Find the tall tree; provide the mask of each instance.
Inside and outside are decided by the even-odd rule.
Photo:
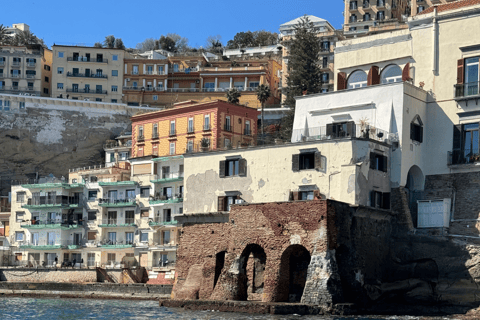
[[[238,104],[239,102],[239,98],[241,97],[241,93],[237,88],[233,88],[229,90],[228,90],[226,94],[227,100],[229,102],[234,104]]]
[[[185,52],[189,50],[188,42],[189,42],[187,38],[181,36],[175,33],[168,33],[166,36],[173,40],[175,43],[175,47],[177,52]]]
[[[11,42],[12,45],[20,46],[24,45],[37,44],[42,44],[42,41],[36,37],[33,33],[28,30],[21,30],[16,34]]]
[[[205,48],[206,50],[215,54],[223,54],[223,45],[221,41],[221,36],[219,35],[215,35],[217,36],[209,36],[206,41],[206,45]]]
[[[6,38],[10,36],[7,36],[6,31],[6,27],[2,24],[0,24],[0,44],[6,44],[7,40],[8,39]]]
[[[114,48],[115,46],[115,37],[112,35],[108,35],[110,36],[105,37],[103,44],[105,48]]]
[[[269,87],[263,84],[259,86],[258,86],[256,90],[257,99],[261,104],[261,132],[263,138],[264,130],[264,106],[265,102],[269,99],[271,95],[271,91]]]
[[[295,109],[295,96],[299,96],[305,93],[311,94],[321,92],[321,73],[319,64],[318,64],[321,46],[317,36],[318,30],[307,16],[303,16],[294,28],[294,34],[291,40],[284,42],[289,52],[288,70],[285,106],[290,108],[290,112],[282,120],[282,134],[285,138],[291,136]]]
[[[137,44],[136,47],[138,49],[143,52],[152,50],[157,49],[159,49],[155,47],[155,44],[156,40],[152,38],[147,38],[142,42]]]
[[[116,38],[115,41],[115,48],[120,49],[125,49],[125,46],[122,39],[120,38]]]
[[[171,38],[167,36],[164,36],[162,35],[159,40],[158,45],[159,43],[159,48],[165,50],[172,52],[176,52],[177,50],[175,41]]]
[[[233,39],[227,42],[227,47],[230,49],[235,49],[249,47],[262,46],[266,46],[276,44],[278,41],[278,34],[263,30],[253,32],[249,31],[245,32],[239,32],[235,35]]]
[[[103,47],[101,43],[100,42],[96,42],[94,45],[95,48],[102,48]]]

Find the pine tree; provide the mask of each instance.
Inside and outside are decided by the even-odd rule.
[[[321,49],[321,45],[317,36],[318,30],[307,16],[303,16],[294,28],[295,33],[291,40],[285,43],[289,51],[288,70],[285,106],[292,110],[282,119],[282,135],[286,138],[291,137],[295,108],[295,101],[294,97],[300,96],[305,92],[309,94],[321,92],[321,71],[318,63]]]

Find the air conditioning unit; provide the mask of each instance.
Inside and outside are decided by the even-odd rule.
[[[90,101],[90,99],[89,98],[85,98],[84,101]]]

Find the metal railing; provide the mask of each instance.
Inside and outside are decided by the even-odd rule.
[[[153,131],[152,134],[152,139],[156,139],[160,137],[159,136],[158,131]]]
[[[13,78],[20,78],[23,76],[20,74],[11,74],[10,77]]]
[[[66,88],[66,92],[77,93],[95,94],[107,94],[107,92],[106,90],[88,89]]]
[[[224,130],[227,131],[231,132],[232,130],[232,126],[229,124],[225,124],[224,126]]]
[[[36,62],[27,62],[26,65],[28,67],[36,67]]]
[[[452,150],[447,153],[447,165],[452,165],[471,164],[480,162],[480,153],[472,151],[466,150]]]
[[[170,129],[169,134],[169,136],[175,136],[176,134],[176,130],[174,130]]]
[[[135,224],[135,219],[133,218],[126,218],[122,219],[116,218],[109,218],[105,219],[102,219],[101,224],[106,225],[116,225],[131,224]]]
[[[394,136],[387,131],[378,128],[372,127],[363,127],[356,125],[353,132],[342,131],[332,132],[327,134],[327,126],[307,128],[309,129],[306,133],[304,129],[299,129],[293,130],[292,137],[292,141],[312,141],[319,140],[342,139],[358,138],[369,139],[388,143],[390,138]]]
[[[454,85],[454,90],[455,98],[471,96],[479,95],[479,86],[480,82],[469,82],[471,83],[459,84]]]
[[[168,196],[166,195],[162,195],[150,196],[150,201],[162,201],[175,200],[179,200],[183,199],[183,195],[182,193],[178,193],[178,194]]]
[[[70,77],[77,77],[94,78],[102,78],[106,79],[109,77],[105,74],[91,73],[92,74],[79,73],[67,72],[67,76]]]
[[[87,62],[104,63],[108,63],[108,59],[103,58],[99,59],[95,58],[83,57],[77,56],[79,57],[67,57],[67,61],[82,62]]]
[[[132,142],[133,141],[129,140],[122,144],[120,144],[117,140],[116,142],[112,142],[104,144],[103,148],[106,149],[119,148],[126,147],[124,148],[129,148],[132,146]]]
[[[26,74],[26,78],[29,79],[34,79],[36,76],[36,74]]]
[[[99,204],[113,204],[117,205],[128,204],[133,202],[137,202],[135,198],[126,198],[122,199],[114,198],[99,198],[98,201]]]
[[[184,172],[171,172],[167,174],[163,174],[152,175],[151,180],[164,180],[177,179],[184,178]]]
[[[13,61],[12,64],[12,66],[20,66],[21,63],[18,61]]]
[[[207,131],[211,130],[211,125],[209,124],[204,124],[203,127],[203,131]]]

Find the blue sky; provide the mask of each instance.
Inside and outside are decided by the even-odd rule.
[[[122,39],[127,47],[132,47],[147,38],[159,38],[162,34],[176,33],[189,39],[189,46],[204,46],[208,36],[220,35],[224,44],[238,32],[262,30],[277,32],[279,25],[305,14],[310,14],[327,20],[336,28],[340,28],[343,22],[344,1],[340,0],[289,0],[225,1],[211,0],[206,1],[158,0],[149,1],[103,0],[81,0],[75,1],[61,0],[4,0],[1,7],[2,17],[0,24],[11,26],[14,23],[27,23],[34,34],[43,39],[49,47],[54,43],[68,45],[92,45],[96,42],[102,42],[106,36],[111,34]]]

